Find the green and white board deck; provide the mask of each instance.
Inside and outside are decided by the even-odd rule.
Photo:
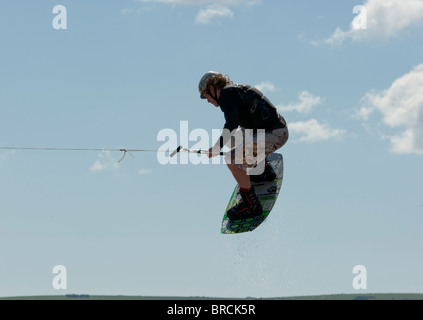
[[[282,184],[283,176],[283,158],[281,154],[277,153],[274,153],[266,157],[276,174],[275,180],[268,182],[252,183],[255,189],[263,208],[263,212],[260,216],[252,218],[230,221],[227,217],[226,212],[236,204],[241,198],[239,190],[239,185],[236,186],[230,199],[224,214],[221,226],[221,234],[231,234],[242,233],[252,231],[258,227],[269,215],[277,199]]]

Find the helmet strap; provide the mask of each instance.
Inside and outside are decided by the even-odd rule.
[[[217,103],[218,101],[216,89],[215,85],[214,87],[213,85],[214,89],[214,94],[211,94],[211,92],[209,92],[210,95]]]

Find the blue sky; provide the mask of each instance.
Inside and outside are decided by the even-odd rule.
[[[209,133],[224,126],[223,113],[198,97],[198,81],[208,69],[228,74],[234,82],[258,86],[288,120],[290,141],[280,151],[285,159],[285,177],[281,194],[267,222],[252,233],[234,236],[219,234],[221,220],[235,183],[225,165],[199,164],[160,164],[156,153],[138,152],[119,163],[121,152],[0,150],[0,252],[0,296],[84,293],[93,294],[264,297],[342,293],[389,292],[423,292],[421,245],[423,218],[422,182],[423,140],[423,0],[313,1],[239,0],[52,1],[0,0],[0,147],[109,148],[159,149],[158,133],[165,128],[179,133],[181,121],[188,121],[189,133],[198,127]],[[55,290],[52,285],[55,265],[67,267],[67,290]],[[367,267],[367,290],[355,290],[352,285],[355,265]],[[67,29],[53,28],[53,6],[65,5]],[[366,29],[355,28],[366,18]],[[352,13],[356,5],[362,5],[360,12]]]

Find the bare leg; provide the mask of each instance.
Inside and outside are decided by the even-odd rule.
[[[245,171],[238,167],[227,163],[227,165],[229,169],[232,173],[240,188],[250,189],[251,188],[251,184],[249,175],[247,175],[246,171]]]

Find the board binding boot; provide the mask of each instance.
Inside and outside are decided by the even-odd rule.
[[[250,190],[247,192],[240,190],[241,200],[233,207],[227,211],[227,215],[228,219],[232,221],[256,217],[261,215],[263,211],[262,206],[256,194],[255,190],[253,186],[251,186]]]
[[[266,158],[265,160],[265,166],[264,171],[262,174],[258,175],[251,175],[250,177],[250,181],[255,183],[264,182],[268,182],[272,181],[276,179],[276,174],[273,169],[272,167],[267,160]]]

